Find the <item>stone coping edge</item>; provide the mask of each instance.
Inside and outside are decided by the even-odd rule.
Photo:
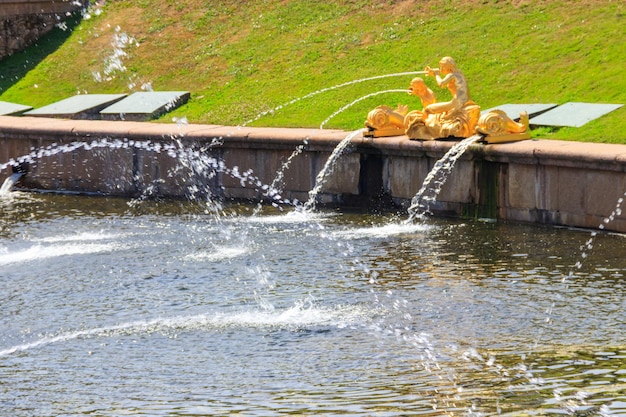
[[[223,141],[224,147],[253,148],[262,146],[292,149],[306,141],[308,150],[329,152],[350,133],[340,130],[301,128],[238,127],[218,125],[161,123],[149,122],[56,119],[39,117],[0,116],[0,138],[17,136],[30,139],[65,140],[92,138],[122,138],[132,140],[159,140],[177,138],[186,141],[207,141],[217,139]],[[511,162],[535,165],[552,165],[626,172],[626,145],[535,139],[509,143],[495,144],[473,144],[463,157],[504,163]],[[441,157],[457,142],[444,140],[432,141],[414,141],[402,136],[372,139],[357,135],[351,142],[363,153],[382,153],[392,156],[405,157],[418,156]]]

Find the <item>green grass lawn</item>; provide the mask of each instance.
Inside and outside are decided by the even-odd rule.
[[[339,109],[370,93],[409,87],[410,75],[361,82],[315,94],[310,93],[355,80],[381,75],[422,70],[427,65],[436,66],[441,56],[453,56],[469,82],[473,99],[484,109],[506,103],[562,103],[573,101],[596,103],[626,103],[626,81],[624,59],[626,52],[626,6],[620,1],[446,1],[374,1],[344,0],[329,2],[298,0],[264,0],[259,2],[180,0],[110,0],[101,9],[64,30],[58,29],[29,50],[0,61],[0,99],[38,107],[78,93],[111,93],[140,91],[144,88],[191,91],[190,102],[162,118],[162,122],[185,117],[189,122],[240,125],[252,120],[255,126],[317,127]],[[533,137],[596,142],[626,143],[626,106],[580,128],[534,129]],[[395,91],[359,101],[328,121],[325,128],[360,129],[369,110],[380,104],[408,104],[410,108],[419,108],[418,99]],[[432,78],[426,80],[442,101],[448,92],[437,88]]]

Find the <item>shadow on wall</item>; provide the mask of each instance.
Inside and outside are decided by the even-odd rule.
[[[59,48],[69,37],[74,29],[78,24],[82,17],[79,10],[70,17],[65,20],[66,28],[62,29],[55,26],[50,32],[22,51],[13,54],[0,60],[0,95],[8,89],[17,82],[49,55]]]

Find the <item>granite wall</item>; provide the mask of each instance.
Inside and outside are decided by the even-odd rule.
[[[15,167],[8,162],[23,155],[52,153],[48,156],[34,158],[19,185],[26,188],[125,196],[151,195],[184,198],[191,192],[206,190],[218,198],[257,201],[264,198],[264,186],[272,183],[281,167],[299,146],[304,147],[284,172],[281,199],[306,201],[319,173],[335,148],[349,133],[335,130],[232,127],[211,125],[184,125],[121,121],[96,121],[0,116],[0,179],[7,178]],[[474,143],[458,160],[431,209],[435,215],[468,218],[482,218],[626,232],[626,218],[618,207],[626,189],[626,145],[617,145],[547,140],[527,140],[519,142],[487,145]],[[321,203],[364,210],[389,209],[405,211],[434,165],[456,142],[450,141],[412,141],[403,136],[370,140],[358,134],[341,156],[319,195]],[[197,156],[181,158],[166,150],[166,145],[191,150]],[[75,143],[90,144],[68,152],[53,152],[63,146],[70,146]],[[208,158],[207,170],[194,170],[201,158]],[[97,147],[102,141],[115,142],[116,146]],[[613,220],[607,224],[604,220],[612,216]],[[217,169],[209,164],[220,163]]]
[[[33,44],[40,38],[49,32],[58,24],[63,22],[70,14],[83,7],[89,1],[73,1],[61,0],[53,1],[31,0],[0,0],[0,59],[4,58]]]

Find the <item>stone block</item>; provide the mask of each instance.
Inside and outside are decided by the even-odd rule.
[[[92,119],[99,118],[98,112],[108,106],[126,97],[126,94],[79,94],[37,109],[31,110],[24,113],[26,116],[45,117],[75,119]]]
[[[532,103],[530,104],[504,104],[499,106],[486,109],[481,111],[481,114],[485,114],[493,110],[500,110],[505,112],[511,119],[518,120],[520,116],[520,113],[524,112],[524,111],[528,113],[529,117],[533,117],[543,113],[557,106],[557,104],[551,103],[541,104],[543,103]]]
[[[271,183],[272,179],[266,178],[266,165],[271,164],[268,160],[271,153],[261,150],[230,148],[232,149],[224,149],[221,158],[225,167],[221,174],[222,182],[223,186],[229,188],[251,188],[261,190],[262,185]],[[257,179],[262,184],[257,184]]]
[[[514,207],[508,206],[510,207],[504,207],[501,211],[502,217],[510,221],[517,222],[531,223],[537,221],[537,211],[531,209]]]
[[[143,121],[153,119],[174,109],[189,101],[190,93],[186,91],[160,91],[154,92],[150,92],[137,92],[105,108],[101,109],[100,114],[104,120],[126,120]]]
[[[562,213],[568,213],[574,215],[584,215],[586,202],[585,194],[587,185],[587,172],[583,170],[579,170],[561,167],[558,173],[558,203],[555,209]]]
[[[308,196],[308,192],[315,186],[315,174],[322,168],[317,168],[323,166],[323,162],[328,158],[328,154],[324,154],[317,152],[306,152],[297,156],[292,162],[289,169],[284,173],[284,189],[293,191],[298,193],[302,193]]]
[[[428,158],[393,156],[386,159],[386,165],[384,182],[386,190],[394,197],[412,199],[419,190],[425,178],[430,170]]]
[[[355,153],[341,155],[332,168],[327,171],[326,180],[323,186],[322,190],[327,193],[344,194],[351,194],[355,195],[359,194],[360,159],[360,154]]]
[[[590,215],[605,217],[609,216],[616,206],[618,199],[623,197],[624,189],[624,174],[610,171],[591,171],[586,175],[585,206],[585,212]]]
[[[80,149],[68,154],[64,154],[65,158],[62,164],[63,168],[69,163],[69,169],[64,169],[60,176],[64,182],[75,180],[74,185],[68,185],[80,191],[87,191],[83,185],[90,184],[89,188],[95,188],[95,192],[117,195],[129,194],[133,192],[133,149],[120,149],[98,148],[90,150]],[[66,177],[69,173],[70,178]]]
[[[19,104],[2,101],[0,101],[0,115],[19,115],[23,113],[32,109],[32,106],[23,105]]]
[[[504,179],[505,183],[503,188],[506,194],[505,205],[509,208],[513,208],[519,210],[523,210],[534,209],[538,207],[537,194],[537,189],[540,185],[537,179],[537,165],[524,165],[512,163],[508,165],[507,175]]]
[[[438,200],[459,203],[467,203],[475,201],[476,191],[474,167],[473,161],[465,160],[462,159],[457,161],[441,189]]]
[[[224,197],[229,198],[247,200],[256,200],[259,198],[259,194],[256,190],[248,188],[226,187],[222,191]]]
[[[557,211],[559,210],[559,199],[560,185],[559,180],[560,166],[553,166],[537,165],[537,174],[535,182],[536,199],[537,209],[550,212]]]
[[[530,119],[530,125],[557,126],[580,127],[587,123],[619,108],[622,107],[622,104],[611,104],[589,103],[569,102],[548,111]]]

